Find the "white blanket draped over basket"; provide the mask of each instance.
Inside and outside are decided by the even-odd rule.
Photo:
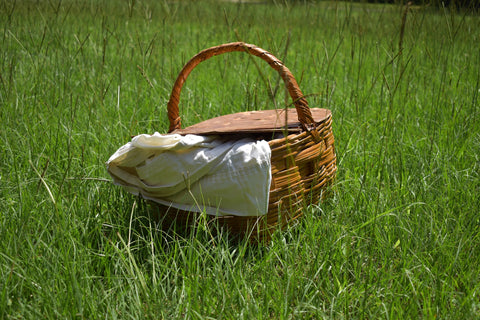
[[[116,151],[107,162],[107,169],[116,184],[122,186],[131,193],[162,204],[187,211],[202,212],[212,215],[255,216],[267,214],[268,208],[271,178],[271,151],[267,142],[246,138],[239,140],[226,140],[216,136],[180,135],[176,134],[164,135],[157,133],[151,135],[143,134],[135,137],[128,143]]]

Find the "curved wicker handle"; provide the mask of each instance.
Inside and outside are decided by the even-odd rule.
[[[260,48],[253,45],[240,42],[235,42],[209,48],[202,51],[195,55],[183,68],[175,81],[167,107],[168,113],[168,117],[170,122],[169,133],[177,129],[181,129],[181,119],[179,115],[179,108],[178,108],[182,86],[190,73],[199,63],[212,57],[225,53],[237,51],[246,52],[255,56],[259,57],[265,61],[280,74],[286,86],[295,106],[298,115],[298,119],[305,129],[310,130],[308,129],[315,126],[315,122],[313,118],[307,102],[302,93],[294,77],[288,68],[277,58],[268,52]]]

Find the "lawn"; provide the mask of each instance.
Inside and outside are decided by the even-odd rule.
[[[248,3],[200,1],[0,1],[0,319],[145,319],[299,319],[308,318],[467,319],[480,318],[480,16],[472,12],[418,6],[376,5],[335,1],[313,2],[272,1]],[[173,83],[182,66],[196,53],[208,47],[236,40],[256,44],[278,56],[292,71],[311,106],[331,109],[339,171],[329,199],[306,206],[304,219],[284,232],[276,232],[270,244],[254,246],[245,241],[232,241],[226,232],[213,237],[203,225],[189,233],[164,232],[152,219],[150,206],[112,184],[104,164],[116,149],[138,133],[168,132],[166,106]],[[234,112],[282,107],[287,103],[281,81],[273,70],[245,54],[233,53],[203,62],[193,71],[183,89],[180,106],[184,125]]]

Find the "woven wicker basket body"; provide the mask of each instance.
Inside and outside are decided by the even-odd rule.
[[[266,51],[253,45],[237,42],[209,48],[195,55],[182,69],[174,85],[168,105],[168,113],[170,124],[169,132],[184,134],[210,134],[231,135],[232,139],[245,136],[249,136],[267,139],[272,152],[271,159],[272,180],[270,189],[268,211],[265,216],[207,216],[209,220],[229,229],[232,233],[242,236],[247,236],[252,241],[257,242],[268,241],[273,231],[286,226],[303,215],[305,206],[310,203],[317,203],[321,198],[326,186],[333,181],[336,171],[336,159],[332,129],[331,112],[326,109],[310,108],[290,71],[275,57]],[[194,67],[204,60],[217,55],[234,51],[241,51],[259,57],[265,61],[280,74],[293,101],[295,109],[272,110],[232,114],[208,120],[182,130],[178,107],[182,85]],[[187,225],[196,222],[199,214],[168,208],[157,204],[164,225],[169,226],[173,223]]]

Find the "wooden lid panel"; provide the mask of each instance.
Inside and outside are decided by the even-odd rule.
[[[299,122],[296,109],[289,109],[286,115],[286,109],[268,110],[253,111],[243,112],[216,117],[199,123],[183,129],[174,130],[172,133],[183,134],[196,134],[200,135],[223,134],[246,133],[252,133],[279,132],[285,130],[285,123],[287,123],[287,131],[292,133],[302,131],[301,123]],[[315,108],[310,108],[313,118],[317,124],[323,121],[331,115],[331,111],[327,109]]]

